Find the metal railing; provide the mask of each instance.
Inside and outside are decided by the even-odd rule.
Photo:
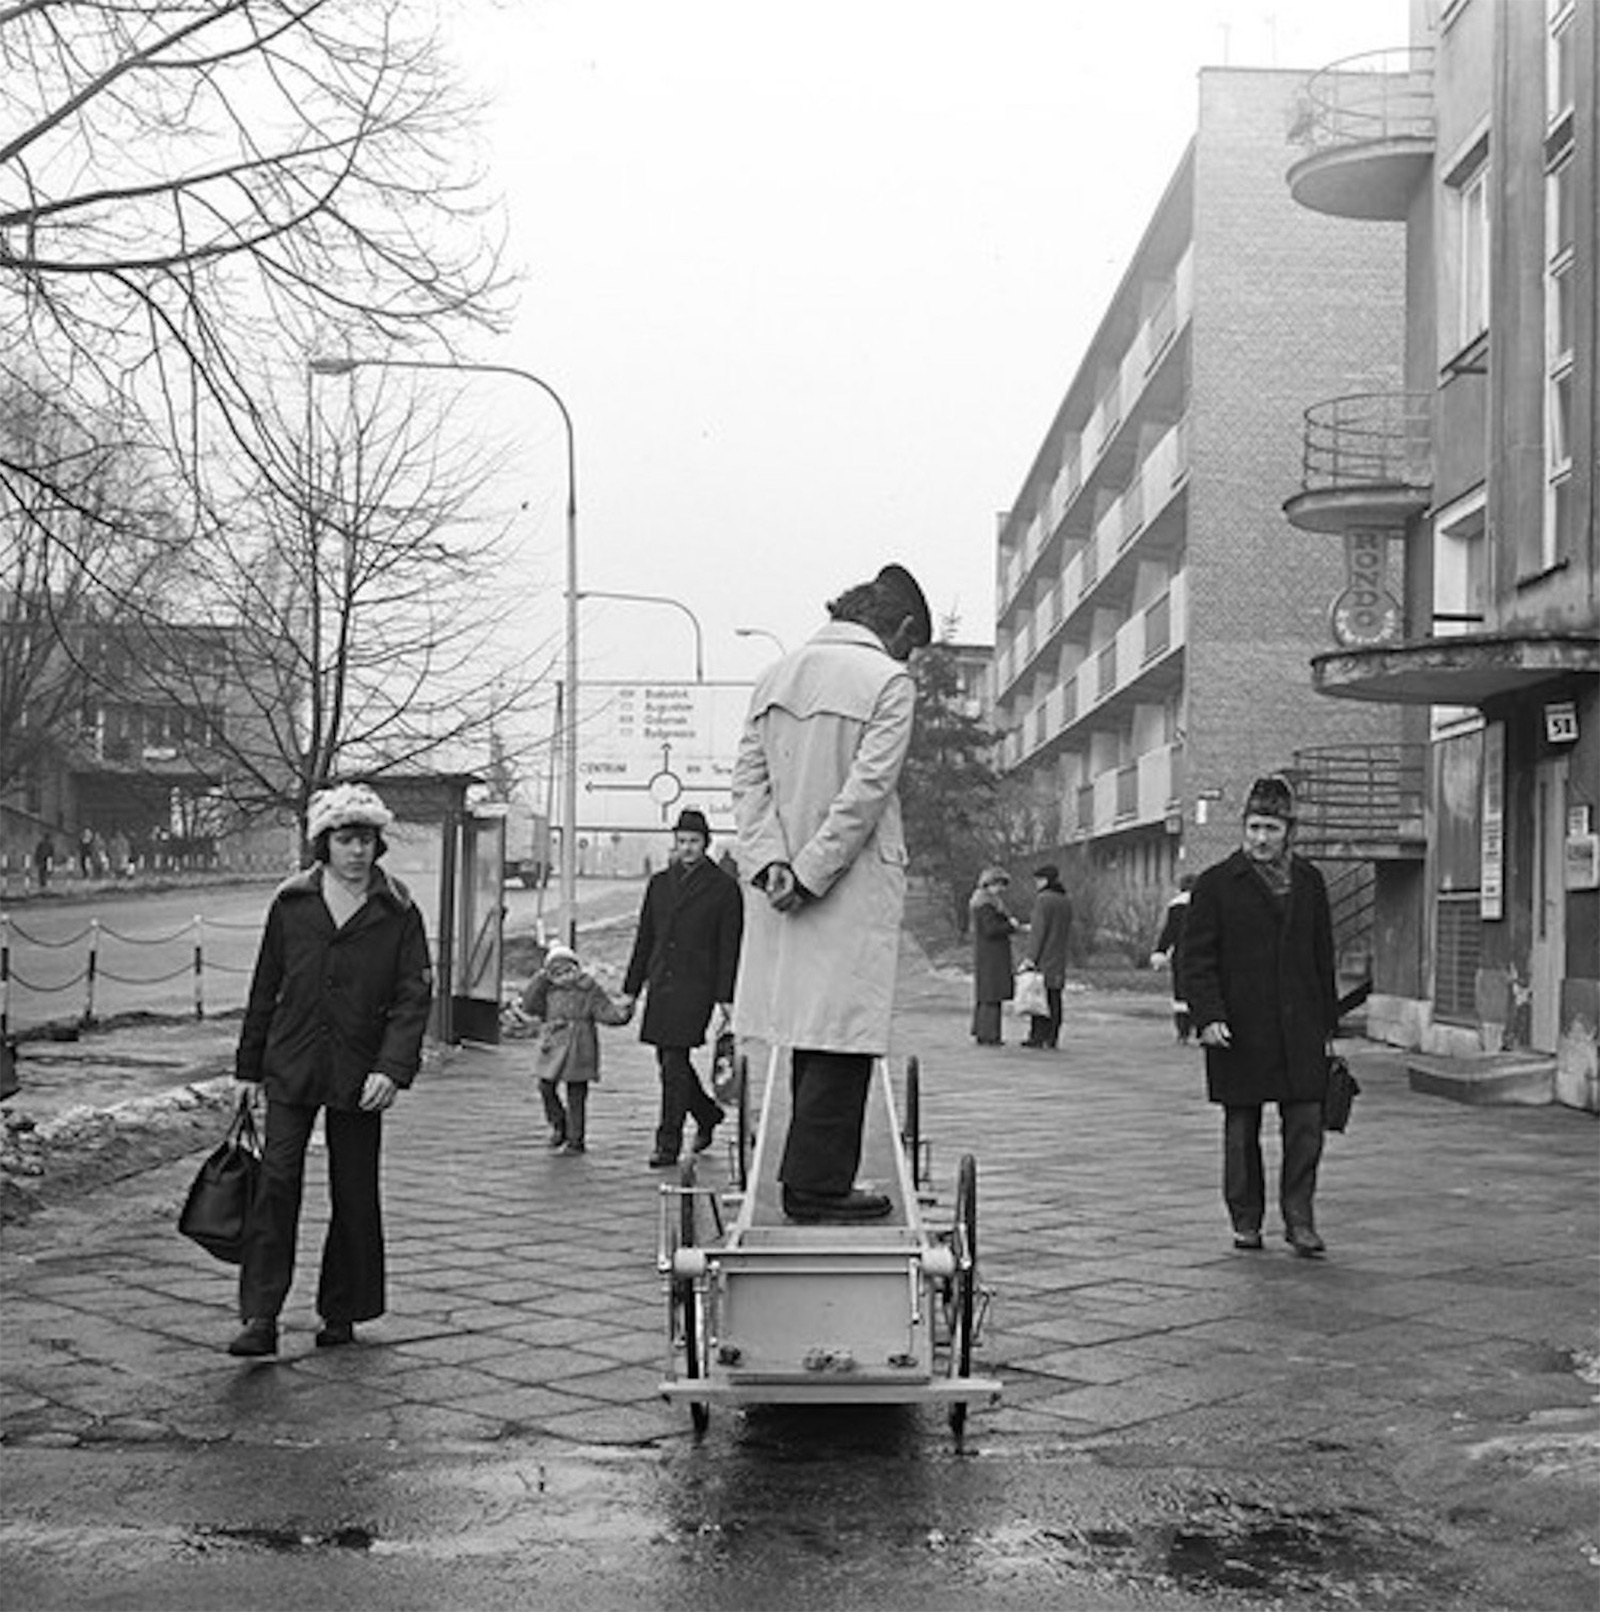
[[[1295,751],[1292,773],[1299,807],[1298,844],[1306,854],[1315,858],[1366,860],[1375,849],[1422,847],[1424,838],[1425,746],[1394,743],[1318,747]]]
[[[1319,402],[1304,410],[1302,485],[1305,492],[1326,492],[1388,485],[1426,490],[1431,484],[1431,400],[1429,394],[1394,391],[1351,394]]]
[[[1290,137],[1314,152],[1398,140],[1432,140],[1435,133],[1433,94],[1433,51],[1425,48],[1399,47],[1344,58],[1312,74],[1303,88],[1298,116]]]

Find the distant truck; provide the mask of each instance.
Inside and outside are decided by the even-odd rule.
[[[536,812],[521,801],[512,801],[507,806],[505,864],[507,882],[517,882],[527,889],[539,889],[548,883],[551,871],[551,836],[548,815]]]

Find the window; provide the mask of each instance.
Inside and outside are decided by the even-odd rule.
[[[1575,0],[1547,0],[1549,43],[1546,62],[1546,100],[1550,131],[1546,142],[1544,350],[1545,360],[1544,438],[1545,498],[1536,569],[1548,569],[1570,551],[1573,519],[1572,488],[1572,419],[1574,376],[1574,326],[1575,186],[1572,40]]]
[[[1434,524],[1433,636],[1444,637],[1480,630],[1484,624],[1488,589],[1486,535],[1486,494],[1481,487],[1437,514]]]
[[[1548,126],[1553,129],[1565,118],[1570,118],[1574,104],[1574,26],[1576,7],[1575,0],[1547,0],[1548,45],[1546,67],[1546,101]]]
[[[1489,167],[1486,155],[1452,188],[1456,219],[1455,240],[1453,319],[1454,352],[1464,349],[1487,331],[1489,319]]]

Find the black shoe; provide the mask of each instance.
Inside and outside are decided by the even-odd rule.
[[[893,1201],[885,1194],[855,1190],[842,1194],[820,1194],[801,1191],[785,1187],[782,1192],[782,1209],[788,1219],[806,1223],[871,1221],[884,1218],[892,1212]]]
[[[580,1155],[586,1153],[586,1143],[580,1140],[567,1140],[558,1151],[558,1156],[567,1156]]]
[[[564,1147],[567,1141],[567,1134],[565,1130],[552,1128],[547,1144],[552,1151],[558,1151]]]
[[[278,1324],[274,1317],[247,1319],[242,1329],[229,1343],[227,1351],[231,1356],[252,1358],[276,1355],[278,1348]]]
[[[709,1125],[702,1126],[697,1120],[695,1134],[691,1149],[696,1153],[702,1153],[712,1146],[714,1130],[726,1115],[720,1109]]]
[[[679,1155],[657,1150],[649,1157],[649,1168],[673,1168],[679,1163]]]
[[[347,1321],[325,1321],[315,1336],[315,1345],[319,1348],[332,1348],[345,1346],[354,1343],[354,1324]]]
[[[1318,1257],[1325,1252],[1326,1244],[1319,1234],[1310,1226],[1292,1225],[1285,1228],[1284,1236],[1297,1256],[1305,1258]]]
[[[1236,1230],[1233,1235],[1233,1245],[1235,1249],[1243,1251],[1258,1251],[1264,1248],[1263,1235],[1258,1231]]]

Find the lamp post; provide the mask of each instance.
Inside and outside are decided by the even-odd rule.
[[[733,629],[735,636],[746,638],[758,637],[768,639],[776,648],[781,656],[787,653],[786,647],[782,639],[769,630],[757,627],[741,626]]]
[[[565,431],[567,480],[565,617],[566,621],[566,667],[563,736],[563,816],[560,875],[563,934],[568,945],[576,945],[577,917],[576,875],[577,853],[578,598],[577,495],[575,435],[572,419],[564,401],[550,384],[527,370],[500,364],[458,361],[322,356],[309,359],[312,374],[331,376],[348,375],[361,368],[407,369],[507,375],[534,384],[557,406]]]
[[[692,609],[680,600],[667,596],[637,593],[586,589],[578,596],[582,599],[604,599],[665,605],[675,608],[687,616],[693,628],[695,641],[695,679],[697,683],[704,683],[703,636],[700,622]]]

